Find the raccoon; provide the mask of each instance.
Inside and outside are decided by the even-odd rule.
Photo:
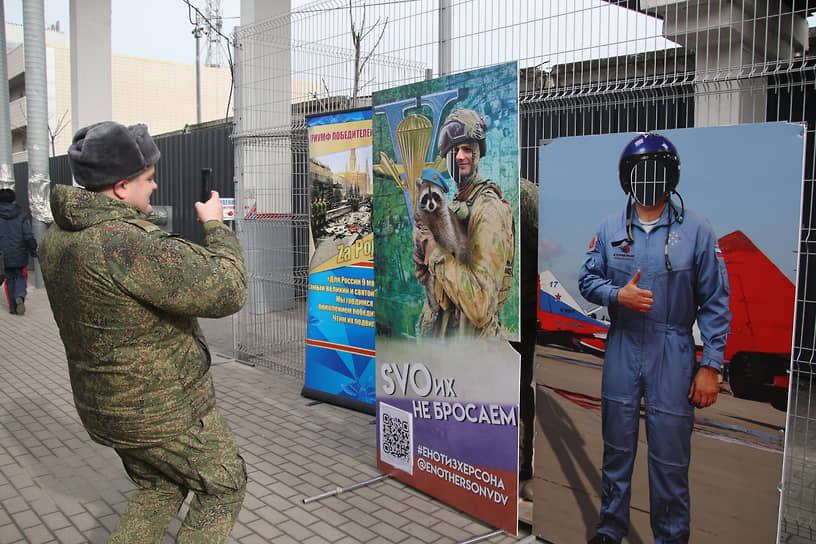
[[[437,183],[421,179],[416,179],[417,195],[417,216],[418,222],[432,233],[436,242],[446,249],[452,252],[455,258],[464,264],[469,265],[472,261],[472,254],[469,240],[461,223],[447,205],[442,188]],[[426,284],[426,296],[428,304],[434,312],[438,312],[440,308],[435,296],[435,278],[429,274]]]
[[[471,247],[466,233],[461,223],[452,211],[447,206],[442,188],[438,184],[421,179],[417,179],[417,216],[423,225],[429,229],[437,243],[454,254],[455,258],[464,264],[471,264],[472,260]]]

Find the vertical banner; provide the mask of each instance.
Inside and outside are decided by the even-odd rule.
[[[372,187],[372,142],[371,109],[308,117],[310,229],[313,249],[309,278],[308,315],[304,396],[335,403],[370,413],[374,412],[375,388],[373,242],[371,225]]]
[[[517,534],[518,505],[519,356],[506,341],[519,339],[519,178],[518,77],[515,62],[377,92],[373,95],[374,163],[374,227],[376,298],[378,469],[512,534]]]
[[[730,288],[730,327],[724,351],[724,370],[715,404],[694,411],[688,490],[690,498],[690,542],[776,542],[783,449],[792,343],[798,241],[799,237],[805,126],[782,123],[758,124],[658,131],[675,146],[680,165],[679,182],[672,200],[679,214],[667,237],[665,226],[639,239],[647,243],[626,240],[626,199],[617,170],[623,151],[638,134],[630,133],[557,139],[540,149],[539,320],[548,345],[538,347],[534,533],[552,543],[586,542],[598,529],[603,489],[616,489],[621,475],[603,476],[604,441],[600,407],[616,398],[604,389],[616,377],[604,367],[610,311],[584,300],[579,290],[579,272],[588,250],[595,248],[597,227],[607,217],[620,218],[621,243],[606,252],[608,267],[620,269],[652,247],[658,259],[646,264],[637,286],[649,290],[656,276],[684,273],[683,253],[694,241],[682,227],[702,216],[712,226],[717,242],[716,257],[724,262]],[[653,542],[652,505],[663,503],[669,516],[685,509],[650,495],[649,474],[661,449],[646,433],[656,403],[668,397],[676,384],[664,379],[659,392],[648,391],[637,425],[639,434],[632,478],[627,542]],[[690,328],[700,363],[707,331],[696,322]],[[683,304],[655,287],[655,301],[669,299],[672,309]],[[610,442],[617,439],[615,422],[606,422]],[[686,402],[689,380],[681,381],[682,402]],[[655,363],[654,358],[643,357],[643,368]],[[678,358],[666,347],[663,355]],[[638,219],[634,228],[644,231]]]

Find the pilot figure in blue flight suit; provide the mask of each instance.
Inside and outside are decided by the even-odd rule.
[[[582,295],[591,302],[608,307],[611,323],[607,340],[602,379],[603,486],[599,525],[589,544],[619,543],[628,533],[632,474],[637,447],[641,398],[645,399],[645,421],[647,437],[651,527],[656,544],[687,543],[690,535],[688,470],[695,407],[704,408],[716,402],[730,320],[728,279],[725,264],[709,221],[685,209],[677,188],[681,163],[675,145],[657,133],[638,134],[625,148],[619,162],[619,181],[628,198],[625,210],[604,220],[592,241],[580,271],[579,285]],[[696,319],[703,341],[702,359],[698,362],[691,329]]]

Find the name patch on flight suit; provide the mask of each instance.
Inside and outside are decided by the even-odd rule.
[[[631,253],[632,249],[628,242],[621,245],[612,248],[611,254],[613,259],[617,260],[630,261],[634,259],[634,255]]]

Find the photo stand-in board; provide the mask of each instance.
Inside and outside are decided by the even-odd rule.
[[[776,540],[790,361],[803,172],[804,126],[780,123],[670,130],[659,132],[674,144],[681,160],[678,190],[685,207],[708,219],[716,235],[729,278],[731,322],[725,353],[724,379],[714,406],[695,410],[689,474],[691,541],[697,543],[742,542],[772,542]],[[627,201],[618,179],[618,163],[623,149],[636,133],[558,139],[540,149],[539,296],[540,345],[537,352],[537,434],[535,452],[535,492],[533,532],[550,543],[584,542],[595,534],[601,504],[603,444],[601,433],[601,386],[608,313],[583,299],[578,289],[578,274],[599,223],[607,216],[621,213]],[[629,535],[623,542],[651,542],[647,439],[641,411],[638,447],[632,482]],[[695,342],[700,350],[704,341],[695,333]]]
[[[519,355],[507,343],[519,338],[519,241],[515,235],[519,214],[518,74],[516,62],[381,91],[373,94],[374,162],[374,221],[376,300],[377,457],[380,470],[502,530],[517,534],[518,500]],[[434,246],[416,241],[431,231]],[[427,256],[418,257],[417,248],[429,248]]]

